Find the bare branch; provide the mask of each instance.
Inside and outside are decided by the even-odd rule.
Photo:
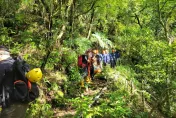
[[[139,12],[139,13],[145,10],[148,6],[146,4]]]
[[[139,17],[136,13],[135,15],[136,20],[137,19],[138,24],[142,30],[142,25],[140,21]]]
[[[160,4],[159,0],[157,0],[157,10],[159,18],[159,21],[163,28],[164,28],[164,24],[161,17],[161,13]],[[164,7],[163,5],[162,8]]]
[[[44,0],[41,0],[41,2],[43,5],[47,13],[49,13],[49,7],[45,2]]]
[[[91,10],[96,8],[95,5],[96,4],[98,0],[95,0],[92,4],[90,8],[86,11],[80,14],[79,14],[73,18],[77,18],[81,15],[86,14],[91,11]]]
[[[168,1],[169,0],[166,0],[163,5],[160,9],[160,12],[162,10]]]
[[[166,18],[169,18],[173,12],[176,7],[176,3],[172,8],[170,12],[167,14]]]

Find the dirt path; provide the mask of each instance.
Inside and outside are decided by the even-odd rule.
[[[105,86],[106,82],[107,81],[103,80],[95,79],[90,85],[89,89],[87,90],[85,89],[83,93],[84,96],[90,96],[94,97],[98,92],[100,92],[101,89]],[[54,110],[54,114],[55,114],[53,118],[73,118],[73,117],[76,113],[77,112],[73,109],[70,109],[68,108],[64,110],[63,110],[56,108]]]
[[[113,77],[113,82],[115,82],[120,83],[118,84],[122,86],[120,87],[124,87],[127,91],[131,92],[132,89],[132,93],[130,94],[134,94],[138,96],[138,102],[136,104],[140,105],[143,104],[142,101],[141,91],[137,89],[133,82],[124,77],[121,76],[119,72],[116,72],[114,71],[111,76],[112,79]],[[107,81],[105,80],[95,79],[90,85],[89,89],[87,91],[86,88],[82,94],[85,96],[92,96],[92,98],[95,97],[96,94],[100,92],[101,89],[107,85]],[[63,110],[56,109],[54,110],[55,116],[54,118],[72,118],[76,113],[77,112],[73,109],[69,109]],[[153,106],[146,101],[144,103],[145,111],[146,109],[148,113],[149,112],[152,110]],[[155,115],[151,117],[153,117],[157,116],[159,118],[164,118],[162,114],[156,109],[155,110]]]

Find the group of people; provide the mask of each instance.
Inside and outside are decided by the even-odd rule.
[[[117,62],[120,57],[120,52],[114,49],[111,50],[111,52],[108,52],[108,50],[102,50],[102,54],[101,52],[100,54],[98,49],[91,49],[93,50],[89,50],[85,52],[85,54],[78,56],[78,66],[80,69],[80,73],[81,73],[83,78],[85,78],[87,82],[89,82],[94,79],[94,75],[101,72],[105,66],[110,65],[111,68],[114,68],[116,66]]]

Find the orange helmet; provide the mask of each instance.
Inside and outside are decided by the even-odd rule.
[[[97,50],[95,48],[92,52],[96,54],[97,52]]]
[[[103,49],[102,54],[106,54],[106,50],[104,50]]]

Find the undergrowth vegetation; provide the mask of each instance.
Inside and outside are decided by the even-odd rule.
[[[128,71],[131,70],[128,66],[117,66],[115,70],[107,66],[102,73],[96,75],[95,78],[105,77],[106,83],[98,83],[103,80],[99,80],[95,85],[89,85],[89,89],[98,89],[92,94],[84,94],[84,90],[79,86],[79,82],[74,80],[70,79],[71,82],[67,82],[70,77],[76,78],[75,76],[71,76],[64,80],[64,75],[61,73],[55,74],[54,76],[50,76],[56,72],[51,72],[47,79],[49,85],[41,85],[43,94],[40,97],[36,102],[31,104],[29,110],[28,108],[28,113],[33,117],[43,116],[44,117],[50,117],[54,116],[55,112],[63,109],[68,110],[73,108],[76,112],[74,116],[67,114],[61,117],[88,117],[86,118],[95,117],[118,117],[141,116],[142,112],[138,112],[143,108],[140,105],[141,98],[138,92],[139,89],[135,88],[137,82],[134,82],[135,73],[132,71]],[[53,78],[59,78],[62,77],[61,79],[57,79],[57,84]],[[100,86],[97,84],[105,84]],[[96,84],[96,88],[91,88],[95,86]]]

